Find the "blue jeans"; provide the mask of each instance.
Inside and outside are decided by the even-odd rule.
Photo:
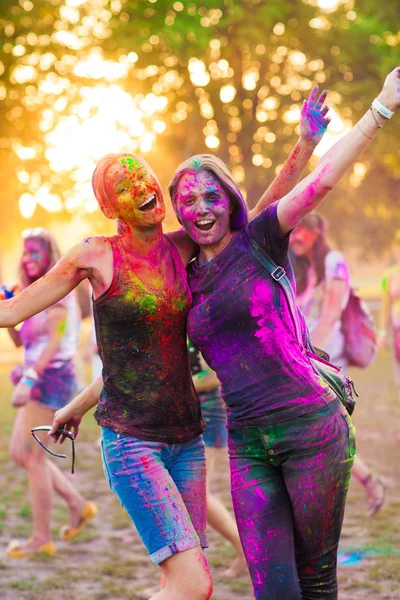
[[[349,416],[338,399],[320,409],[275,425],[229,430],[228,442],[230,461],[233,504],[241,539],[253,584],[256,600],[333,600],[337,598],[337,551],[344,513],[346,496],[355,452],[355,432]]]
[[[102,456],[104,470],[110,486],[131,518],[154,563],[159,564],[174,554],[198,546],[207,547],[206,524],[206,493],[205,478],[206,472],[204,443],[201,435],[189,442],[180,444],[171,444],[141,440],[125,434],[116,433],[102,426]]]
[[[219,448],[226,447],[227,443],[226,412],[225,404],[220,394],[220,388],[207,392],[203,392],[199,393],[202,415],[206,428],[203,434],[204,441],[206,446]]]

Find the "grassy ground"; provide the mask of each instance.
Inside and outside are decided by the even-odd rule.
[[[140,591],[156,582],[158,577],[158,569],[151,565],[136,533],[105,482],[96,441],[99,432],[92,416],[87,416],[77,443],[77,472],[74,478],[75,485],[89,498],[97,501],[100,511],[93,523],[72,543],[58,542],[56,557],[15,560],[3,558],[9,539],[29,536],[31,525],[31,516],[25,473],[10,463],[8,456],[8,441],[15,412],[9,405],[11,389],[8,379],[9,365],[3,362],[0,366],[0,546],[2,554],[0,561],[0,597],[4,600],[71,600],[101,599],[134,600],[140,597]],[[389,600],[400,599],[400,454],[400,404],[392,380],[392,365],[388,355],[381,354],[367,372],[358,372],[354,374],[360,396],[354,420],[357,430],[358,453],[383,477],[388,486],[388,499],[384,509],[373,519],[365,517],[366,505],[363,491],[356,481],[351,484],[343,533],[341,549],[350,564],[339,566],[340,600]],[[227,544],[210,531],[210,548],[207,555],[212,568],[215,583],[213,600],[250,600],[253,596],[247,577],[228,583],[218,577],[233,556]],[[229,504],[229,486],[227,463],[223,462],[218,468],[214,483],[214,490]],[[54,508],[53,527],[55,540],[59,526],[67,522],[67,512],[64,505],[57,500]],[[62,466],[68,470],[69,462]]]

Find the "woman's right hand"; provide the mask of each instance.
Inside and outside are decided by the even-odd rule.
[[[397,110],[400,106],[400,67],[396,67],[393,71],[389,73],[385,80],[382,90],[379,94],[378,99],[384,106],[393,111]]]
[[[76,413],[76,408],[67,405],[55,412],[51,429],[48,434],[48,435],[52,437],[55,442],[59,442],[61,444],[65,441],[66,437],[57,431],[61,429],[73,430],[74,438],[76,438],[78,434],[80,424],[83,417]]]

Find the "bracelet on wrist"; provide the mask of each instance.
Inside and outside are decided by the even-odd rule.
[[[374,108],[371,104],[369,111],[370,110],[372,115],[375,122],[379,129],[383,127],[383,125],[379,123],[374,113]]]
[[[382,104],[378,98],[375,98],[372,103],[372,107],[374,107],[380,115],[386,119],[390,119],[395,113],[389,109],[383,104]]]
[[[364,132],[359,123],[356,124],[356,125],[360,132],[367,138],[371,140],[374,138],[372,137],[371,137]]]
[[[23,376],[30,379],[35,382],[36,381],[39,379],[39,375],[36,370],[32,367],[29,367],[25,369],[23,373]]]
[[[35,381],[26,376],[23,376],[20,381],[20,383],[24,384],[30,387],[31,388],[34,386],[35,382]]]

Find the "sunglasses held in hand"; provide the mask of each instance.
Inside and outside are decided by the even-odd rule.
[[[31,429],[31,432],[36,441],[50,454],[53,456],[61,458],[68,458],[65,454],[56,453],[50,450],[37,436],[35,432],[38,431],[49,431],[53,428],[50,426],[39,426]],[[56,434],[61,435],[71,440],[72,444],[72,460],[71,473],[74,474],[75,454],[75,445],[74,434],[69,430],[63,428],[59,428],[56,432]]]

